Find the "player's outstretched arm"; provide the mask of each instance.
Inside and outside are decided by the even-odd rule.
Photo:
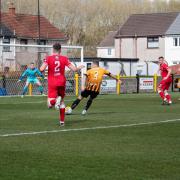
[[[42,78],[44,78],[44,76],[39,70],[38,68],[36,72],[38,75],[39,76]]]
[[[41,66],[40,69],[41,72],[43,72],[47,67],[48,66],[47,63],[44,62]]]
[[[78,72],[76,71],[80,70],[86,66],[82,65],[81,65],[77,67],[71,64],[70,65],[69,63],[68,68],[75,72]]]
[[[120,79],[116,79],[118,78],[114,75],[110,73],[108,76],[114,79],[119,83],[121,83],[121,80]]]
[[[27,74],[27,70],[25,70],[22,74],[17,82],[21,82],[23,79]]]
[[[81,91],[84,91],[86,86],[87,79],[87,75],[85,73],[82,80]]]

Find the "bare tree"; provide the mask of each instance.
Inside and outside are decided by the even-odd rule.
[[[40,0],[40,9],[41,15],[45,16],[53,24],[66,34],[69,38],[69,43],[72,44],[82,45],[87,48],[86,55],[95,55],[95,48],[105,36],[109,30],[117,30],[119,26],[123,24],[129,16],[130,14],[139,13],[165,12],[172,11],[180,11],[180,1],[174,0],[168,2],[160,0],[149,1],[151,0],[90,0],[92,1],[86,0]],[[37,0],[9,0],[10,2],[14,2],[18,13],[24,13],[37,14]],[[2,8],[4,12],[8,9],[7,0],[2,0]]]

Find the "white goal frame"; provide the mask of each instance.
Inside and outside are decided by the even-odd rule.
[[[30,47],[34,48],[32,47],[37,48],[53,48],[53,45],[38,45],[26,44],[28,45],[20,44],[15,44],[9,43],[11,44],[0,43],[0,47]],[[75,46],[63,45],[60,47],[68,49],[80,49],[80,61],[83,66],[84,64],[84,50],[83,46]],[[84,70],[82,70],[81,76],[81,80],[82,78],[83,80]],[[14,51],[15,53],[15,50]]]

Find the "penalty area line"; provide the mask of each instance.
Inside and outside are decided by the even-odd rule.
[[[176,122],[180,121],[180,119],[173,119],[171,120],[156,121],[150,122],[139,123],[127,124],[116,125],[108,126],[104,126],[90,127],[84,128],[68,129],[63,129],[57,130],[45,131],[29,132],[18,133],[10,134],[1,134],[0,137],[10,137],[19,136],[32,135],[49,134],[54,133],[65,132],[82,131],[92,130],[105,129],[117,128],[126,127],[134,127],[146,125],[159,124],[174,122]]]

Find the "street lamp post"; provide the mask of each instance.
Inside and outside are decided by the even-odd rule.
[[[37,44],[40,45],[41,36],[40,32],[41,34],[40,28],[41,30],[40,19],[40,4],[39,0],[37,0],[38,10],[38,39]],[[38,48],[38,61],[37,64],[39,69],[41,62],[41,55],[39,51],[40,51],[40,48]]]
[[[41,28],[40,21],[40,4],[39,0],[37,0],[38,2],[37,1],[38,5],[38,45],[40,45],[40,41],[41,37],[40,32],[41,34],[40,29]]]

